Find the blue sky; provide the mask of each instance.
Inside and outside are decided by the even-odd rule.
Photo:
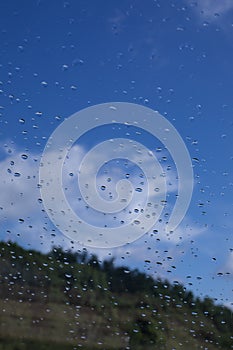
[[[132,244],[111,250],[96,250],[101,257],[116,255],[119,262],[147,270],[154,275],[180,281],[194,290],[197,295],[207,294],[228,305],[232,302],[233,245],[232,238],[232,181],[233,159],[232,146],[233,104],[232,100],[233,82],[233,46],[232,42],[233,24],[233,4],[227,0],[169,1],[98,1],[11,1],[0,4],[0,171],[1,239],[15,239],[22,245],[44,250],[48,249],[52,241],[70,248],[70,242],[52,224],[43,208],[37,184],[40,159],[47,140],[56,127],[66,118],[85,107],[104,102],[117,101],[137,103],[158,111],[172,123],[183,138],[193,160],[195,184],[191,203],[185,219],[171,238],[163,233],[163,221],[158,228],[158,234],[148,234]],[[93,139],[87,136],[79,146],[80,155],[85,154]],[[95,134],[95,142],[106,139],[106,129]],[[159,145],[157,140],[151,147],[154,152]],[[171,178],[172,186],[176,189],[175,179]],[[173,163],[169,157],[165,165]],[[170,211],[172,201],[167,203]]]

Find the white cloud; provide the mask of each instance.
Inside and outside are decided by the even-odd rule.
[[[40,247],[40,249],[45,249],[51,245],[51,230],[53,226],[48,218],[46,213],[40,200],[41,195],[38,187],[39,181],[39,168],[41,155],[33,153],[29,153],[25,156],[23,151],[14,146],[14,149],[10,155],[7,154],[4,159],[0,162],[1,175],[0,182],[0,202],[1,212],[0,223],[5,233],[8,231],[9,238],[13,239],[20,233],[21,240],[29,244]],[[130,208],[117,214],[117,219],[113,225],[113,216],[108,218],[101,213],[99,216],[95,212],[91,212],[86,209],[84,200],[81,206],[78,206],[79,214],[85,219],[90,219],[93,225],[102,226],[105,219],[108,225],[119,226],[120,230],[120,221],[129,222],[137,216],[133,211],[133,208],[137,207],[139,202],[142,208],[146,201],[156,201],[156,193],[150,194],[148,199],[146,192],[136,193],[135,198]],[[77,177],[68,176],[68,173],[73,172],[77,174],[80,162],[85,152],[83,148],[75,146],[69,160],[66,164],[65,174],[68,177],[64,184],[72,187],[68,198],[73,208],[77,202],[77,193],[72,190],[78,186]],[[171,234],[161,234],[161,240],[168,243],[175,245],[180,242],[180,237],[185,240],[198,234],[200,230],[193,228],[191,224],[184,227],[180,227]],[[166,179],[170,184],[168,194],[176,193],[178,183],[175,172],[171,170],[166,174]],[[109,191],[113,193],[115,185],[121,175],[121,172],[116,164],[112,169],[110,166],[109,173],[113,169],[112,180],[109,187]],[[138,173],[129,168],[130,178],[134,186],[143,180]],[[151,169],[152,161],[151,157],[147,157],[143,163],[143,167],[147,169]],[[161,233],[164,229],[164,219],[162,223],[158,223],[156,226]],[[62,236],[68,245],[69,240],[60,234],[56,234],[57,243]],[[100,184],[105,178],[105,177],[102,173],[97,179]],[[88,172],[86,174],[86,182],[93,181]],[[136,158],[132,152],[130,156],[133,163]],[[95,164],[91,164],[89,170],[93,171]],[[108,159],[109,148],[105,152]],[[160,187],[160,179],[158,179],[158,187]],[[170,209],[167,204],[166,210]]]
[[[108,21],[111,25],[113,33],[118,34],[124,30],[126,19],[127,21],[127,17],[126,14],[122,11],[118,9],[116,9],[115,12],[112,17],[109,18]]]
[[[206,232],[207,232],[207,227],[203,226],[194,225],[191,220],[185,219],[187,220],[184,219],[182,223],[178,226],[174,232],[170,233],[165,233],[161,236],[161,240],[168,243],[174,244],[178,244],[194,238]]]
[[[229,274],[233,277],[233,252],[230,252],[228,256],[227,260],[225,264],[221,270],[218,272],[221,272],[225,274],[226,274],[230,275]]]
[[[231,302],[225,302],[223,303],[224,305],[225,306],[231,310],[232,310],[233,313],[233,301]]]
[[[194,8],[196,13],[203,19],[210,20],[217,20],[219,16],[224,15],[226,15],[229,11],[233,9],[233,1],[231,0],[197,0],[196,3],[196,7],[192,7]],[[188,0],[188,5],[192,3]]]
[[[222,268],[220,268],[218,272],[222,274],[223,273],[226,278],[226,276],[230,277],[230,280],[232,280],[233,276],[233,251],[231,251],[228,256],[226,262]],[[232,291],[230,287],[229,292],[229,294],[230,296],[227,302],[224,302],[224,305],[233,311],[233,306]]]
[[[0,162],[1,175],[0,182],[0,205],[2,214],[0,219],[0,223],[3,223],[7,220],[17,221],[19,219],[25,219],[29,217],[39,210],[39,204],[38,200],[40,197],[38,186],[38,164],[39,162],[38,157],[32,154],[25,154],[25,152],[15,152],[10,156],[9,156]]]

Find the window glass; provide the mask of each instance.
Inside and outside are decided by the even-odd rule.
[[[233,349],[232,296],[233,251],[232,232],[232,194],[233,73],[232,64],[233,2],[213,0],[84,1],[11,0],[0,3],[0,226],[0,340],[0,349],[188,349]]]

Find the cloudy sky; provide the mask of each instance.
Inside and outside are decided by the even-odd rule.
[[[230,306],[232,302],[233,247],[232,236],[232,189],[233,183],[232,174],[233,72],[233,4],[231,0],[165,1],[71,1],[38,1],[10,1],[0,4],[0,35],[1,39],[0,64],[0,220],[2,240],[14,240],[23,246],[46,251],[55,243],[67,248],[81,249],[80,245],[73,243],[54,226],[43,205],[39,187],[39,165],[45,145],[52,132],[69,116],[89,106],[101,103],[115,101],[136,103],[158,111],[172,123],[183,139],[192,159],[194,175],[194,190],[189,209],[180,226],[171,234],[166,233],[164,224],[171,213],[177,195],[178,181],[173,160],[158,140],[150,140],[148,135],[136,136],[136,141],[144,143],[157,158],[166,175],[167,199],[160,221],[146,234],[136,241],[125,246],[112,249],[89,249],[101,257],[116,256],[118,262],[143,269],[154,275],[180,281],[193,290],[196,295],[209,295]],[[64,167],[64,183],[69,201],[83,219],[101,227],[108,225],[120,228],[138,214],[132,210],[145,202],[144,192],[147,182],[138,166],[129,161],[113,161],[103,167],[96,178],[100,196],[110,201],[116,197],[115,184],[122,178],[128,178],[135,190],[133,201],[129,207],[116,215],[100,213],[86,206],[78,188],[77,173],[82,159],[89,149],[108,139],[126,135],[126,130],[100,128],[87,135],[75,144]]]

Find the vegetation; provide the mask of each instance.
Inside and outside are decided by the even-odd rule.
[[[137,270],[130,270],[125,267],[115,267],[113,259],[100,263],[96,256],[89,256],[86,251],[78,253],[66,252],[59,248],[55,248],[49,253],[45,255],[35,251],[28,251],[11,242],[5,243],[1,242],[0,247],[0,309],[0,350],[51,349],[77,349],[81,348],[85,350],[106,349],[149,349],[233,349],[233,321],[232,312],[224,306],[214,304],[213,300],[209,298],[202,300],[194,296],[192,292],[187,290],[180,284],[172,284],[167,281],[157,280]]]

